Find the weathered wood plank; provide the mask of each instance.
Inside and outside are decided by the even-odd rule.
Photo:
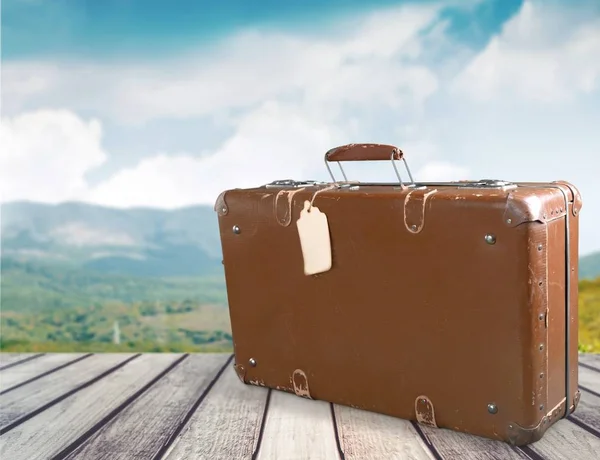
[[[44,355],[43,353],[8,353],[0,352],[0,371],[7,369],[31,360],[40,357]]]
[[[258,449],[257,460],[297,459],[332,460],[340,457],[336,442],[336,438],[330,404],[323,401],[305,399],[276,389],[271,394],[262,437]]]
[[[542,439],[527,447],[548,460],[588,460],[598,458],[600,451],[600,439],[576,425],[568,420],[561,419],[549,428]]]
[[[528,458],[523,453],[516,450],[511,446],[504,442],[497,441],[447,429],[438,429],[425,426],[418,426],[418,429],[422,431],[434,448],[442,458],[447,459],[476,460],[525,460]]]
[[[600,353],[580,353],[579,356],[579,362],[582,363],[587,364],[595,367],[600,370]]]
[[[25,356],[27,356],[27,354],[23,353],[12,353],[0,352],[0,365],[4,365],[21,359]]]
[[[579,373],[578,377],[579,385],[596,393],[600,394],[600,372],[593,370],[587,368],[583,366],[578,366]]]
[[[575,412],[570,416],[576,419],[595,429],[600,433],[600,397],[583,390],[581,392],[581,398],[578,406]]]
[[[85,355],[80,353],[62,353],[60,354],[48,354],[26,362],[17,366],[11,367],[3,371],[0,376],[0,393],[8,389],[24,382],[30,379],[50,371],[60,366],[76,360]]]
[[[134,458],[153,458],[169,441],[190,410],[199,399],[224,366],[230,355],[222,353],[190,355],[176,367],[133,403],[126,408],[116,417],[94,433],[80,446],[64,458],[70,460],[75,459],[96,460],[94,459],[128,460]]]
[[[346,460],[358,459],[363,460],[385,460],[397,458],[409,460],[435,460],[434,456],[409,421],[340,405],[334,405],[334,413],[336,418],[338,435],[341,447]]]
[[[109,415],[128,400],[182,356],[178,354],[147,354],[139,357],[92,385],[74,394],[31,419],[0,436],[0,457],[15,460],[27,460],[46,459],[52,457],[81,436],[103,418]]]
[[[16,420],[50,403],[57,398],[71,391],[116,365],[130,358],[133,354],[98,354],[80,361],[0,396],[0,429],[5,427]]]
[[[207,459],[213,460],[250,459],[256,448],[268,394],[268,389],[242,383],[232,367],[228,367],[191,418],[168,452],[166,460]]]

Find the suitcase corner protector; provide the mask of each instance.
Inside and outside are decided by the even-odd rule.
[[[514,422],[509,422],[507,429],[507,439],[509,443],[515,446],[522,446],[534,443],[540,440],[551,426],[561,418],[561,414],[568,416],[565,413],[566,400],[564,397],[561,402],[541,418],[537,425],[528,427],[524,427]]]
[[[214,207],[214,211],[220,216],[222,216],[227,215],[228,211],[228,207],[226,202],[225,200],[225,196],[227,192],[227,190],[225,190],[220,193],[215,201]]]

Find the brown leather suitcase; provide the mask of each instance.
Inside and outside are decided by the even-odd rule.
[[[244,383],[290,392],[305,397],[345,405],[520,445],[538,441],[552,424],[574,411],[579,399],[577,367],[578,307],[578,222],[582,199],[576,188],[567,182],[519,183],[491,180],[415,184],[402,152],[396,147],[377,144],[352,144],[327,151],[324,164],[343,161],[388,160],[398,175],[398,183],[380,184],[345,181],[325,183],[285,180],[254,188],[227,190],[220,195],[214,208],[218,214],[237,374]],[[408,180],[399,174],[398,159],[405,162]]]

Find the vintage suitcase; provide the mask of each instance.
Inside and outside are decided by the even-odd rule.
[[[218,197],[215,207],[219,222],[235,357],[234,368],[243,382],[406,419],[431,426],[455,430],[520,445],[538,441],[552,424],[573,412],[578,403],[578,221],[582,200],[576,188],[567,182],[515,183],[493,180],[424,183],[414,182],[402,151],[392,146],[376,144],[352,144],[327,151],[325,163],[346,161],[391,160],[398,177],[398,183],[380,184],[345,181],[325,183],[285,180],[254,188],[227,190]],[[403,159],[410,181],[402,178],[395,163]]]

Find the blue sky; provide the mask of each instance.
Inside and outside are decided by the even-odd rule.
[[[319,31],[340,17],[354,17],[380,7],[396,6],[406,2],[391,0],[372,0],[368,2],[355,0],[306,0],[302,2],[282,2],[278,0],[262,0],[258,3],[244,0],[229,0],[214,2],[191,0],[176,0],[172,2],[153,0],[57,0],[49,2],[38,0],[4,0],[3,5],[3,59],[19,59],[52,55],[102,58],[117,56],[177,53],[201,44],[220,39],[241,28],[252,27]],[[477,4],[467,11],[459,7],[461,2],[448,3],[440,16],[451,20],[450,33],[476,45],[483,45],[492,34],[498,32],[504,21],[517,12],[523,0],[494,0]],[[437,2],[424,0],[421,4]]]
[[[211,202],[225,188],[251,186],[289,177],[328,180],[321,156],[331,146],[351,142],[387,142],[403,147],[417,180],[500,178],[511,180],[570,180],[583,192],[581,251],[600,250],[600,187],[597,181],[600,127],[600,2],[593,0],[537,0],[359,1],[253,2],[233,0],[218,2],[134,0],[54,0],[3,0],[2,9],[2,116],[0,165],[3,201],[22,199],[51,202],[82,200],[116,207],[151,206],[168,208]],[[394,180],[388,164],[348,165],[351,176],[365,180]]]

